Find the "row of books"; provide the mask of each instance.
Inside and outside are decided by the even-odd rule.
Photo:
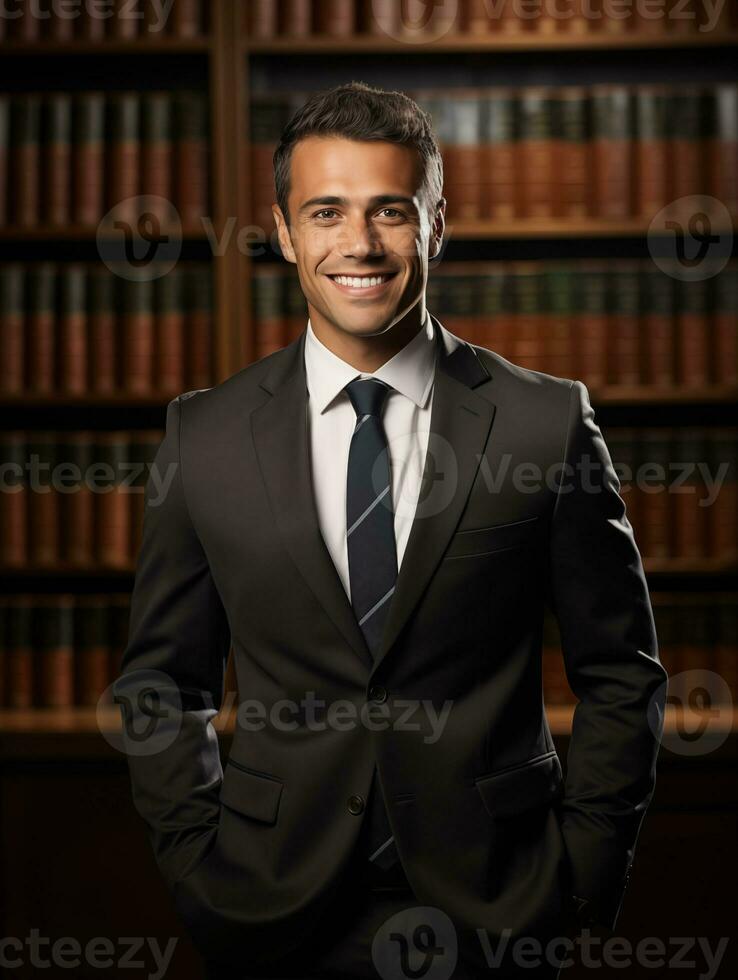
[[[564,377],[577,377],[598,391],[610,385],[641,385],[659,388],[738,385],[738,263],[732,262],[714,278],[691,282],[676,279],[645,260],[543,261],[531,262],[448,262],[431,270],[426,291],[427,307],[449,331],[471,342],[498,352],[520,366]],[[291,267],[257,264],[253,274],[252,305],[259,357],[271,352],[295,339],[306,326],[307,314],[299,282]]]
[[[139,550],[145,504],[144,490],[163,432],[156,430],[110,431],[25,432],[11,430],[0,433],[0,458],[3,464],[3,492],[0,496],[0,565],[12,568],[31,566],[86,569],[103,568],[129,570]],[[161,493],[165,495],[167,474],[160,474]]]
[[[0,19],[0,41],[33,42],[43,40],[62,42],[73,40],[102,41],[106,39],[127,40],[140,37],[156,40],[162,37],[192,38],[200,36],[207,31],[205,19],[208,5],[202,0],[173,0],[169,3],[153,3],[146,0],[109,0],[85,2],[85,0],[37,3],[23,2],[7,5]]]
[[[9,263],[0,268],[0,393],[15,395],[174,395],[190,389],[211,386],[213,377],[211,267],[207,262],[182,262],[156,279],[138,281],[122,278],[101,264],[40,262],[35,264]]]
[[[720,201],[732,216],[738,215],[738,84],[668,86],[599,84],[590,86],[418,90],[409,92],[431,115],[443,155],[449,234],[455,221],[570,218],[652,219],[663,207],[689,195],[709,195]],[[284,124],[310,93],[258,94],[251,107],[252,172],[250,179],[255,222],[266,229],[273,226],[270,204],[274,201],[272,155]]]
[[[671,0],[658,4],[631,3],[614,5],[598,0],[591,2],[584,0],[541,0],[537,3],[514,0],[460,0],[455,4],[440,5],[429,13],[418,3],[415,9],[397,0],[250,0],[249,34],[257,39],[278,36],[305,37],[315,33],[346,38],[357,34],[435,39],[449,33],[478,36],[574,35],[601,33],[616,35],[635,32],[647,34],[725,32],[736,28],[738,21],[728,2],[712,13],[694,0]]]
[[[96,706],[102,697],[105,703],[113,702],[109,687],[119,673],[121,658],[127,642],[130,612],[130,596],[122,593],[76,595],[63,593],[42,595],[27,594],[9,595],[0,598],[0,706],[10,708]]]
[[[135,561],[144,506],[144,490],[162,435],[158,431],[49,433],[12,430],[0,433],[0,460],[3,466],[5,492],[0,495],[0,564],[11,567],[104,567],[126,569]],[[636,539],[645,558],[738,560],[738,429],[731,426],[693,427],[608,428],[605,434]],[[165,495],[168,474],[159,473],[151,490]]]
[[[680,428],[647,426],[642,428],[617,427],[602,429],[621,484],[621,491],[639,548],[645,559],[708,559],[733,563],[738,561],[738,428],[727,425],[715,427],[685,426]]]
[[[716,704],[728,704],[738,700],[738,596],[726,593],[688,594],[675,596],[664,595],[664,601],[653,601],[653,609],[660,657],[669,676],[669,699],[691,704],[690,694],[698,687]],[[544,620],[544,655],[543,664],[545,701],[550,704],[568,704],[574,701],[565,673],[557,624],[550,614]]]
[[[209,150],[207,97],[202,92],[181,90],[173,92],[65,92],[0,95],[0,223],[28,227],[43,225],[96,225],[111,208],[117,205],[116,219],[136,223],[142,216],[141,203],[134,199],[145,194],[162,200],[146,201],[145,212],[170,225],[173,208],[184,226],[192,226],[208,213]]]

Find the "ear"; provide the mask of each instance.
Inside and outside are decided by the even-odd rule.
[[[272,210],[276,222],[279,242],[282,253],[285,259],[291,263],[296,264],[296,256],[292,244],[288,225],[279,206],[273,203]]]
[[[437,257],[441,251],[445,229],[445,215],[447,202],[445,198],[441,198],[437,207],[432,226],[429,241],[429,259],[433,259]]]

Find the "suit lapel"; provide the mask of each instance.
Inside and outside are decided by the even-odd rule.
[[[366,667],[371,670],[389,652],[427,585],[458,523],[479,465],[495,413],[495,405],[472,390],[491,378],[471,347],[462,341],[452,353],[447,352],[440,323],[433,317],[438,347],[428,453],[425,460],[424,487],[408,540],[376,660],[372,657],[320,530],[312,480],[307,422],[307,388],[304,361],[305,330],[293,343],[275,356],[260,386],[272,396],[250,416],[255,450],[278,529],[286,546],[313,593]]]

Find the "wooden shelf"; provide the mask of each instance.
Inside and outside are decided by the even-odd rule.
[[[556,218],[544,219],[521,218],[503,222],[487,219],[460,221],[450,220],[446,227],[445,241],[458,240],[530,239],[543,238],[602,238],[645,237],[649,232],[649,220],[641,217],[633,217],[622,219],[589,218],[577,219]],[[727,231],[718,229],[715,234],[727,233]],[[657,231],[650,234],[663,234]]]
[[[601,405],[673,404],[678,405],[686,404],[723,403],[730,403],[738,400],[738,386],[710,386],[698,388],[660,387],[643,385],[641,386],[611,386],[598,389],[590,389],[591,400]]]
[[[167,404],[181,392],[169,394],[133,395],[124,393],[98,394],[93,393],[81,395],[62,394],[38,395],[29,392],[18,395],[0,393],[0,407],[53,408],[78,407],[92,407],[101,408],[108,407],[140,408],[166,408]]]
[[[425,54],[508,52],[522,54],[540,51],[670,49],[729,46],[738,44],[738,32],[701,34],[592,33],[582,34],[521,34],[505,36],[492,33],[486,37],[461,34],[444,36],[438,40],[419,43],[382,36],[360,35],[346,38],[321,35],[307,37],[243,38],[242,44],[243,53],[260,55],[341,54],[367,54],[395,52]]]
[[[209,52],[213,43],[208,35],[194,38],[162,37],[153,39],[139,38],[127,40],[105,39],[98,42],[84,39],[78,39],[66,41],[36,41],[30,42],[7,40],[0,43],[0,55],[38,55],[42,56],[55,55],[100,55],[181,53],[186,54]]]
[[[0,578],[12,578],[23,579],[47,577],[51,578],[58,577],[73,578],[116,577],[129,578],[135,574],[135,565],[117,566],[96,565],[88,566],[61,563],[53,565],[0,566]]]
[[[81,241],[96,241],[98,237],[98,225],[90,225],[28,226],[24,227],[12,225],[0,227],[0,241],[66,241],[70,240]],[[161,229],[162,234],[181,234],[182,238],[190,240],[208,240],[208,232],[200,225],[193,225],[174,230],[165,228]],[[106,238],[119,238],[118,230],[103,228],[101,235]]]
[[[738,572],[738,560],[734,559],[698,558],[669,558],[663,559],[643,557],[644,569],[647,575],[655,574],[664,575],[720,575]]]

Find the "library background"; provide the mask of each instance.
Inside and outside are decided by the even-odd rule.
[[[738,14],[734,0],[714,8],[695,0],[638,5],[582,0],[537,6],[467,0],[436,5],[392,0],[174,0],[168,18],[151,2],[7,4],[0,19],[0,442],[4,479],[0,508],[0,936],[137,936],[180,937],[170,976],[196,977],[197,961],[173,914],[130,797],[127,769],[114,739],[119,714],[108,693],[125,646],[146,471],[163,434],[166,403],[180,391],[211,386],[298,336],[308,316],[293,266],[283,261],[273,232],[271,155],[282,125],[310,92],[354,79],[407,92],[431,113],[445,157],[448,236],[428,286],[428,307],[453,332],[527,367],[585,382],[612,454],[648,577],[664,663],[674,678],[655,798],[642,836],[618,930],[627,937],[704,936],[713,944],[731,933],[735,866],[738,512],[736,396],[738,392],[738,270],[732,236],[738,214]],[[135,199],[143,194],[149,221],[174,244],[156,275],[116,274],[121,223],[139,221]],[[559,754],[565,762],[574,701],[563,672],[555,621],[549,620],[544,653],[546,703]],[[84,472],[101,463],[97,492],[71,478],[52,487],[48,476],[67,463]],[[703,265],[685,260],[685,238],[706,232],[719,241]],[[228,752],[235,683],[229,666],[224,710],[216,721],[223,754]],[[678,492],[664,492],[664,478],[630,476],[648,464],[679,480]],[[735,952],[728,948],[719,976],[736,976]],[[637,976],[660,976],[669,963],[630,969]],[[37,975],[26,965],[3,971],[12,978]],[[99,976],[88,963],[75,976]]]

